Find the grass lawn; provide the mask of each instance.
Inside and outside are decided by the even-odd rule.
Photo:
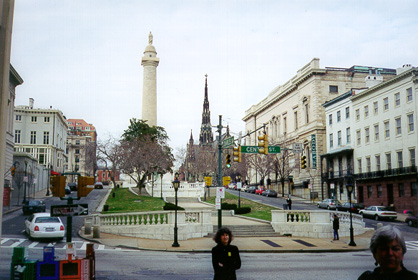
[[[118,188],[109,195],[106,203],[109,207],[109,211],[103,212],[104,213],[114,213],[129,212],[152,211],[162,211],[165,204],[165,202],[159,198],[152,197],[146,196],[136,195],[131,192],[126,188]],[[112,193],[114,192],[115,196],[113,199]]]
[[[244,216],[256,218],[264,220],[271,221],[271,210],[275,210],[278,208],[276,208],[255,202],[250,200],[244,199],[241,197],[240,201],[240,206],[243,207],[249,207],[251,208],[251,212],[247,214],[243,214],[242,216]],[[222,199],[222,203],[226,203],[239,205],[238,204],[238,196],[233,194],[227,193],[225,193],[225,199]],[[215,204],[215,197],[211,197],[207,199],[207,203]]]

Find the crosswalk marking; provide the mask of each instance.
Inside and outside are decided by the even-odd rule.
[[[405,242],[406,244],[407,250],[418,250],[418,241],[407,241]]]
[[[65,250],[67,246],[67,242],[59,242],[41,243],[37,241],[29,241],[28,239],[16,238],[2,238],[1,241],[2,248],[12,248],[22,246],[32,249],[42,249],[46,246],[53,246],[57,250]],[[102,244],[93,244],[96,251],[110,250],[127,251],[133,251],[129,249],[124,249],[116,247],[106,246]],[[87,244],[91,242],[81,241],[73,241],[74,245],[76,249],[81,251],[86,250]]]

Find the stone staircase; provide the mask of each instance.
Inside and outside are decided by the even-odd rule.
[[[280,234],[275,232],[273,228],[270,224],[262,224],[258,225],[222,225],[229,228],[235,237],[249,237],[253,236],[262,237],[276,237],[281,236]],[[214,230],[212,234],[209,234],[209,236],[214,236],[218,230],[218,226],[214,224],[213,228]]]

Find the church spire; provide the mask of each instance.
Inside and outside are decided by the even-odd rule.
[[[210,112],[209,107],[208,92],[207,79],[208,75],[206,73],[205,78],[205,85],[204,100],[203,104],[202,121],[199,140],[199,145],[204,145],[211,144],[213,143],[213,139],[212,128],[210,118]]]

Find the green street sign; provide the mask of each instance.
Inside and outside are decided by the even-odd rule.
[[[259,146],[241,146],[241,153],[259,153]],[[269,146],[268,149],[268,153],[280,153],[280,146]]]
[[[223,143],[222,144],[223,148],[233,147],[234,145],[234,138],[232,135],[232,137],[224,139]]]

